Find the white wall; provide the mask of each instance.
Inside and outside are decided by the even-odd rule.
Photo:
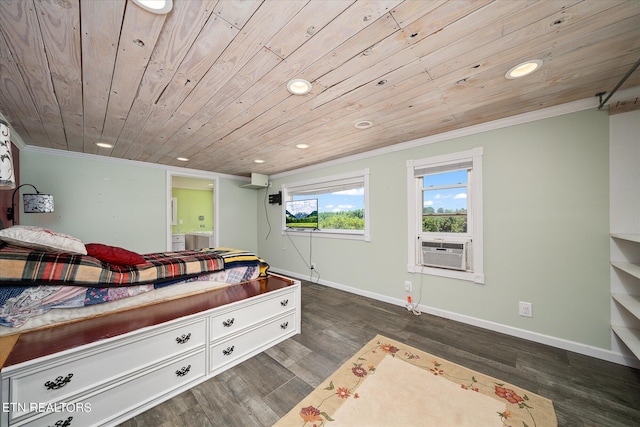
[[[609,255],[608,142],[608,112],[592,109],[420,146],[413,145],[408,149],[314,169],[304,173],[304,179],[366,168],[370,170],[371,242],[338,240],[314,236],[312,242],[313,260],[321,276],[320,282],[400,304],[406,300],[403,283],[410,279],[414,285],[413,298],[432,312],[514,333],[551,337],[551,341],[565,341],[587,347],[610,349],[610,321],[608,259]],[[406,160],[422,158],[474,148],[483,146],[485,286],[453,279],[407,273]],[[308,278],[309,274],[291,242],[307,257],[310,243],[308,237],[286,237],[280,231],[280,206],[267,206],[268,220],[278,228],[267,239],[259,238],[259,251],[275,269]],[[518,316],[518,301],[533,303],[533,319]],[[302,175],[289,174],[273,179],[273,188],[302,179]],[[267,219],[261,207],[258,214],[260,232],[267,229]]]

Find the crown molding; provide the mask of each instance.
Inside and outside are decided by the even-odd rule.
[[[409,141],[382,148],[344,157],[326,162],[271,175],[270,178],[275,179],[354,161],[396,152],[444,141],[508,127],[586,110],[599,107],[600,98],[594,97],[529,112],[509,117],[475,125]],[[619,101],[640,96],[640,86],[619,91],[607,102],[607,106]]]
[[[177,174],[187,175],[192,177],[213,178],[217,177],[245,181],[249,181],[248,177],[239,176],[174,166],[159,164],[127,159],[118,158],[78,152],[69,151],[43,147],[31,146],[26,145],[21,151],[47,154],[56,156],[86,160],[91,160],[108,163],[139,167],[146,168],[159,169]]]

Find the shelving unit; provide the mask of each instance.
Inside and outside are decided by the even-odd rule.
[[[634,357],[640,360],[640,195],[637,189],[640,185],[640,110],[610,116],[610,266],[610,273],[612,350],[629,356],[630,364]]]
[[[640,359],[640,295],[635,295],[627,293],[622,293],[612,292],[611,296],[613,300],[621,306],[634,318],[638,320],[638,324],[631,324],[628,320],[626,325],[620,325],[612,324],[612,330],[625,345],[632,351],[634,355]],[[640,264],[632,262],[611,261],[611,266],[630,276],[631,281],[636,280],[638,287],[637,289],[640,293]],[[640,234],[630,234],[612,233],[611,236],[615,239],[628,242],[637,243],[640,250]]]

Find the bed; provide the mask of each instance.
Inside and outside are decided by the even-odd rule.
[[[300,282],[269,273],[269,265],[254,253],[232,248],[210,248],[198,251],[161,252],[141,255],[125,249],[101,244],[85,244],[70,236],[40,228],[18,227],[0,230],[0,356],[1,401],[0,425],[115,425],[207,379],[300,332]]]

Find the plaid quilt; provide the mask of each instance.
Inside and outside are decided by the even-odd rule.
[[[252,267],[257,266],[260,270],[259,276],[263,277],[266,276],[269,266],[267,262],[263,259],[251,252],[231,248],[221,247],[215,248],[203,249],[202,251],[220,256],[224,262],[224,268],[227,269],[241,267]]]
[[[71,308],[99,304],[126,298],[167,286],[203,280],[230,283],[239,283],[262,276],[266,276],[269,266],[263,259],[250,252],[229,248],[210,248],[197,251],[163,252],[142,255],[148,263],[131,267],[108,264],[90,256],[36,251],[0,242],[0,326],[19,327],[32,317],[55,308]]]
[[[134,266],[125,266],[109,264],[90,256],[65,253],[43,252],[21,247],[0,243],[0,286],[68,285],[110,287],[158,283],[179,278],[184,278],[225,269],[225,262],[222,256],[214,250],[168,252],[152,253],[143,255],[147,263]],[[258,258],[254,256],[254,262]]]

